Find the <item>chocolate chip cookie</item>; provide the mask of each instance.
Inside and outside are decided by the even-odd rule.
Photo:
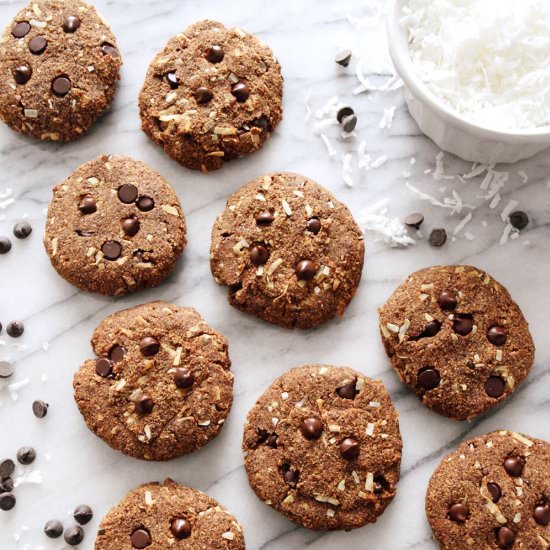
[[[426,497],[426,512],[435,536],[444,550],[507,549],[543,550],[550,548],[550,443],[510,431],[496,431],[462,443],[455,452],[449,454],[444,458],[431,478]]]
[[[161,176],[142,162],[125,157],[116,157],[104,155],[82,165],[68,178],[53,189],[53,198],[49,206],[44,243],[53,266],[64,279],[81,289],[108,295],[121,295],[160,284],[174,268],[176,261],[186,244],[186,229],[184,217],[176,193]]]
[[[243,156],[260,149],[282,118],[282,100],[283,80],[279,64],[268,46],[252,35],[239,28],[226,28],[221,23],[207,20],[195,23],[171,39],[150,65],[139,99],[139,105],[143,131],[155,142],[162,146],[167,154],[186,167],[206,172],[221,168],[223,163]]]
[[[261,177],[238,190],[228,199],[226,209],[218,218],[212,230],[211,269],[217,283],[229,287],[229,302],[242,311],[254,314],[264,320],[288,328],[298,327],[303,329],[317,326],[338,315],[342,315],[355,293],[360,281],[364,257],[364,244],[361,231],[348,209],[323,187],[301,175],[285,173],[278,173]]]
[[[396,290],[384,306],[379,310],[381,335],[387,353],[399,377],[414,390],[423,404],[441,414],[457,420],[471,419],[507,398],[527,375],[534,361],[534,346],[526,320],[506,289],[485,272],[470,266],[437,266],[415,272]]]
[[[124,310],[109,316],[102,321],[94,332],[91,343],[97,358],[86,361],[75,375],[73,383],[76,401],[88,428],[114,448],[128,455],[147,460],[169,460],[194,451],[207,443],[219,433],[231,407],[232,402],[233,382],[226,338],[208,326],[195,310],[158,301]]]
[[[114,507],[104,517],[99,527],[94,550],[133,550],[137,549],[160,550],[175,549],[244,550],[245,545],[242,527],[234,517],[216,501],[201,491],[181,485],[167,478],[163,484],[155,483],[147,483],[130,492]]]
[[[248,414],[243,441],[246,468],[250,484],[259,498],[295,522],[307,528],[319,530],[352,529],[377,520],[396,494],[396,485],[399,478],[402,443],[397,416],[384,385],[349,368],[318,365],[308,365],[291,370],[276,380],[262,395]]]
[[[62,141],[75,140],[84,134],[113,100],[122,62],[113,33],[108,25],[92,6],[80,0],[33,0],[27,7],[20,10],[6,30],[0,45],[0,118],[14,130],[43,140]]]

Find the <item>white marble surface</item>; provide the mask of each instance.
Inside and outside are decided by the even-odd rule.
[[[0,258],[0,320],[22,319],[25,323],[24,349],[16,349],[4,331],[0,356],[17,360],[17,372],[11,382],[30,380],[13,402],[7,389],[0,389],[0,457],[13,456],[21,445],[35,445],[39,457],[29,471],[40,470],[44,480],[40,485],[24,484],[17,489],[18,505],[14,511],[0,514],[0,549],[60,549],[63,543],[46,540],[40,529],[53,516],[70,523],[68,512],[81,503],[90,503],[96,514],[81,549],[93,549],[94,531],[102,515],[130,489],[145,481],[170,477],[206,491],[226,506],[242,521],[250,550],[369,548],[394,550],[435,548],[422,508],[427,481],[440,458],[466,436],[504,427],[550,439],[548,390],[550,350],[547,340],[550,294],[548,290],[550,239],[550,153],[512,167],[500,205],[492,211],[481,196],[479,181],[437,180],[423,171],[433,169],[437,148],[419,133],[403,106],[401,91],[352,96],[356,58],[349,70],[339,70],[332,58],[341,47],[351,45],[365,57],[365,73],[385,59],[381,19],[373,18],[356,27],[345,16],[367,17],[373,14],[367,3],[356,0],[230,1],[224,0],[96,0],[117,35],[124,60],[121,85],[113,107],[89,135],[71,145],[39,144],[0,127],[0,191],[12,188],[16,203],[1,211],[0,234],[10,234],[13,223],[27,215],[35,230],[28,241],[17,241],[9,254]],[[358,215],[361,209],[386,196],[391,213],[399,217],[420,208],[426,215],[426,228],[445,225],[451,232],[467,211],[451,216],[449,211],[423,203],[405,187],[406,180],[441,199],[455,187],[468,203],[477,206],[468,229],[476,239],[465,239],[462,232],[442,249],[431,248],[425,240],[404,251],[367,239],[366,267],[360,290],[343,318],[311,332],[288,332],[239,313],[226,303],[224,289],[216,287],[208,268],[210,228],[230,192],[256,176],[274,170],[300,171],[328,187]],[[242,426],[248,409],[273,378],[292,367],[308,362],[345,364],[386,382],[400,415],[404,447],[402,474],[396,499],[376,524],[350,533],[313,533],[295,526],[257,500],[246,481],[240,448]],[[236,381],[234,408],[220,436],[200,452],[166,464],[144,463],[115,453],[86,429],[72,398],[71,375],[91,353],[89,338],[98,321],[113,311],[157,298],[198,308],[207,321],[228,336]],[[385,358],[378,336],[376,309],[410,271],[429,265],[448,262],[472,263],[489,271],[509,288],[529,319],[538,349],[536,364],[527,381],[504,406],[470,423],[456,423],[426,410],[398,381]],[[194,21],[207,16],[251,30],[271,45],[281,62],[285,76],[285,119],[263,151],[207,176],[184,169],[164,156],[140,131],[136,100],[148,63],[168,38]],[[41,235],[51,187],[79,165],[101,153],[128,154],[148,162],[169,180],[181,199],[189,227],[189,244],[175,274],[157,289],[121,299],[111,299],[77,292],[54,272],[43,249]],[[329,158],[311,123],[304,123],[306,94],[313,108],[318,108],[335,93],[354,106],[359,116],[358,137],[336,146],[354,149],[363,138],[373,159],[387,154],[388,163],[363,175],[352,190],[342,183],[340,160]],[[502,246],[498,244],[504,226],[499,213],[510,198],[531,214],[532,224],[519,238]],[[6,25],[24,1],[0,0],[0,24]],[[31,402],[38,397],[51,404],[47,419],[37,421],[31,413]],[[464,174],[471,166],[447,155],[444,160],[447,174]],[[398,106],[391,130],[378,128],[385,107]]]

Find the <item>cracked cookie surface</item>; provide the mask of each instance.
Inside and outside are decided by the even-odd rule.
[[[169,548],[176,550],[244,550],[245,545],[242,527],[236,519],[215,500],[199,490],[187,487],[168,479],[163,483],[149,483],[142,485],[129,493],[105,515],[100,524],[95,544],[95,550],[131,550],[147,548],[149,550],[165,550]]]
[[[6,30],[0,45],[0,118],[14,130],[43,140],[62,141],[75,140],[85,133],[112,101],[114,97],[120,68],[122,64],[115,37],[110,28],[94,7],[80,0],[33,0],[27,7],[20,10]]]
[[[229,286],[229,302],[235,307],[269,322],[288,328],[311,328],[343,314],[359,286],[364,260],[364,245],[362,233],[347,207],[338,201],[330,192],[311,180],[298,174],[277,173],[263,176],[246,185],[230,196],[225,209],[215,222],[212,232],[211,259],[211,270],[218,284]]]
[[[139,105],[143,130],[152,140],[162,146],[167,154],[186,167],[206,172],[221,168],[223,163],[243,156],[260,149],[282,118],[282,104],[283,82],[280,66],[269,47],[254,36],[238,28],[227,28],[215,21],[206,20],[195,23],[171,39],[150,65],[139,99]]]
[[[395,496],[399,477],[402,444],[396,411],[382,382],[373,380],[349,368],[320,365],[308,365],[290,370],[272,383],[249,412],[244,430],[243,447],[249,483],[260,499],[300,525],[318,530],[353,529],[376,520]]]
[[[459,420],[471,419],[507,398],[527,375],[533,363],[535,349],[526,320],[506,289],[485,272],[470,266],[437,266],[415,272],[398,288],[379,311],[381,336],[388,356],[401,379],[414,390],[424,405],[443,415]]]
[[[110,315],[99,324],[92,337],[92,347],[98,359],[86,361],[75,375],[73,383],[76,402],[89,429],[113,447],[127,455],[147,460],[169,460],[194,451],[204,445],[218,434],[231,408],[233,392],[233,382],[226,338],[208,326],[194,309],[176,306],[165,302],[151,302]]]
[[[53,266],[64,279],[81,289],[108,295],[121,295],[160,284],[174,268],[176,261],[186,244],[186,227],[183,213],[175,192],[161,176],[142,162],[126,157],[114,157],[104,155],[82,165],[69,177],[53,188],[53,197],[48,210],[44,243]]]
[[[446,455],[432,476],[426,496],[426,512],[435,536],[444,550],[496,549],[501,548],[507,549],[544,550],[550,547],[550,444],[545,441],[509,431],[497,431],[477,437],[460,444],[456,451]]]

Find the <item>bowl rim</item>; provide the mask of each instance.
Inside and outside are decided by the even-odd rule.
[[[404,29],[400,26],[401,11],[403,7],[409,0],[391,0],[392,3],[387,13],[386,22],[389,52],[397,72],[410,92],[421,102],[429,105],[444,120],[469,132],[488,139],[507,142],[550,142],[550,125],[533,129],[519,130],[499,130],[484,126],[478,125],[462,117],[440,100],[417,75],[410,57]]]

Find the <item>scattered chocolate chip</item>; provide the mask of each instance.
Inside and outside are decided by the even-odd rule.
[[[488,483],[487,484],[487,489],[490,495],[493,502],[496,503],[500,500],[502,493],[500,486],[496,483],[494,482],[490,482]]]
[[[29,45],[29,49],[33,55],[37,55],[41,54],[46,50],[47,46],[47,40],[42,36],[36,36],[30,40]]]
[[[504,462],[504,467],[507,473],[512,477],[520,477],[522,473],[524,468],[525,462],[523,458],[518,456],[511,456],[506,458]]]
[[[514,544],[515,540],[515,535],[513,531],[509,528],[505,526],[500,526],[496,531],[497,543],[500,548],[509,548]]]
[[[84,530],[80,526],[76,525],[69,528],[65,530],[64,537],[65,542],[71,546],[77,546],[83,541],[84,537]]]
[[[139,232],[140,226],[140,221],[134,216],[123,220],[122,225],[123,230],[126,236],[135,236]]]
[[[0,493],[8,492],[12,492],[14,488],[14,482],[13,478],[9,477],[5,478],[0,479]]]
[[[317,271],[316,265],[313,261],[309,260],[301,260],[296,267],[296,272],[298,280],[311,280],[315,275]]]
[[[30,31],[31,29],[31,25],[26,21],[20,21],[22,22],[17,22],[12,28],[12,35],[16,38],[22,38],[27,35]]]
[[[136,204],[137,204],[138,209],[145,212],[150,211],[154,208],[155,204],[154,200],[150,197],[144,195],[140,197],[139,198]]]
[[[133,547],[139,550],[143,549],[152,544],[152,540],[150,534],[145,529],[139,528],[134,531],[131,535],[131,542]]]
[[[501,377],[493,375],[488,378],[485,383],[485,391],[489,397],[496,398],[500,397],[504,392],[505,386],[505,382]]]
[[[96,212],[97,208],[96,202],[94,198],[90,195],[86,195],[82,197],[78,207],[82,214],[90,214]]]
[[[384,492],[385,491],[389,491],[390,487],[390,483],[381,475],[377,474],[378,475],[375,475],[373,480],[374,482],[374,493],[376,494],[380,494]]]
[[[6,331],[9,336],[13,338],[17,338],[23,335],[24,331],[24,326],[22,322],[18,321],[10,321],[6,327]]]
[[[347,460],[351,460],[355,459],[359,456],[360,452],[360,444],[356,439],[352,438],[345,438],[340,444],[340,452],[343,458]]]
[[[28,222],[19,222],[14,226],[13,231],[14,236],[19,239],[26,239],[32,232],[32,228]]]
[[[268,118],[264,115],[260,115],[262,116],[256,118],[251,121],[251,125],[255,127],[263,129],[268,128],[271,130]]]
[[[236,98],[237,101],[241,103],[246,101],[250,94],[249,88],[246,84],[242,82],[238,82],[232,86],[231,91],[232,95]]]
[[[313,217],[308,220],[306,226],[307,231],[308,231],[314,234],[318,234],[321,229],[321,222],[319,218]]]
[[[489,328],[487,332],[487,338],[493,345],[498,346],[503,346],[506,342],[507,338],[507,334],[506,330],[502,327],[496,325]]]
[[[272,448],[277,448],[277,441],[278,437],[276,433],[270,433],[263,429],[259,429],[258,434],[257,445],[266,444]]]
[[[50,520],[45,524],[44,529],[46,536],[53,539],[58,538],[62,535],[63,531],[63,526],[61,522],[57,520]]]
[[[160,343],[156,338],[148,336],[143,338],[140,343],[140,351],[144,356],[149,357],[157,354],[160,348]]]
[[[192,527],[189,521],[185,519],[179,518],[172,521],[171,528],[172,533],[177,540],[182,540],[188,538],[191,534]]]
[[[339,65],[343,67],[347,67],[349,64],[352,56],[352,52],[348,49],[344,49],[336,55],[335,60],[335,62]]]
[[[509,217],[509,221],[512,226],[518,230],[522,230],[526,228],[529,223],[529,217],[525,212],[521,211],[516,211],[511,213]]]
[[[0,494],[0,510],[7,511],[13,509],[16,504],[16,498],[14,494],[10,492],[8,492]]]
[[[449,516],[451,520],[460,523],[464,523],[468,519],[469,515],[469,510],[468,506],[462,503],[457,503],[452,505],[449,509]]]
[[[474,324],[473,318],[469,315],[455,315],[453,322],[453,328],[454,332],[462,336],[466,336],[472,332]]]
[[[174,374],[174,382],[177,387],[183,389],[187,389],[193,386],[194,382],[194,376],[191,371],[187,368],[177,368]]]
[[[7,361],[0,361],[0,378],[8,378],[12,376],[14,374],[15,370],[15,366],[11,363]]]
[[[269,253],[266,247],[262,245],[254,245],[250,250],[250,258],[251,262],[255,265],[264,265],[267,261],[269,257]]]
[[[0,478],[6,478],[11,476],[15,469],[15,464],[13,460],[9,459],[5,459],[0,462]]]
[[[13,72],[14,79],[17,84],[23,85],[27,83],[31,79],[32,75],[32,68],[26,65],[22,65],[15,68]]]
[[[122,252],[122,247],[120,243],[116,241],[111,240],[103,243],[101,250],[105,259],[111,261],[117,260],[120,256]]]
[[[35,461],[36,457],[36,451],[31,447],[23,447],[18,450],[16,457],[19,463],[23,465],[30,465]]]
[[[258,214],[255,219],[257,225],[260,226],[266,226],[271,225],[271,224],[274,220],[275,219],[273,213],[269,211],[265,211]]]
[[[458,304],[457,300],[457,296],[455,292],[451,290],[445,290],[441,292],[441,293],[438,299],[438,303],[442,310],[454,310]]]
[[[203,104],[207,103],[211,101],[213,97],[213,93],[207,88],[203,86],[201,86],[195,91],[194,96],[198,104]]]
[[[416,212],[412,213],[405,217],[404,222],[404,224],[408,226],[418,230],[424,221],[424,215],[420,213]]]
[[[438,322],[440,321],[434,319],[426,324],[424,329],[423,331],[419,336],[419,338],[428,337],[432,337],[436,335],[440,331],[441,327],[441,322]]]
[[[431,390],[435,388],[439,385],[440,381],[440,377],[439,373],[435,368],[429,367],[425,367],[419,371],[418,378],[418,382],[424,390]]]
[[[339,109],[336,114],[337,122],[342,123],[344,118],[348,116],[354,115],[354,111],[351,107],[347,106],[344,106]]]
[[[224,51],[222,47],[218,45],[213,45],[206,51],[206,58],[209,62],[213,63],[217,63],[221,62],[224,58]]]
[[[109,352],[109,359],[114,362],[119,362],[123,360],[126,353],[126,349],[123,347],[119,345],[114,345]]]
[[[108,43],[103,43],[101,47],[101,50],[104,55],[108,55],[112,57],[120,57],[120,55],[117,48],[114,46]]]
[[[64,76],[60,76],[55,78],[52,82],[51,88],[54,94],[58,97],[63,97],[67,95],[71,88],[71,83],[68,77]]]
[[[545,526],[550,523],[550,503],[546,502],[543,504],[539,504],[535,507],[534,511],[533,516],[536,522],[540,525]]]
[[[177,89],[179,86],[179,79],[176,74],[175,72],[170,72],[165,75],[165,79],[166,81],[172,89]]]
[[[447,234],[444,228],[438,228],[431,231],[429,238],[429,244],[435,247],[440,247],[444,245],[447,240]]]
[[[286,464],[284,468],[283,469],[283,478],[286,483],[294,487],[298,483],[299,479],[299,471],[290,469],[290,465]]]
[[[79,505],[74,511],[73,516],[77,523],[81,525],[85,525],[90,522],[93,517],[93,512],[91,508],[87,505]]]
[[[355,115],[351,115],[343,118],[341,125],[344,132],[349,133],[353,132],[357,124],[357,118]]]
[[[154,407],[154,402],[151,396],[144,394],[137,398],[135,405],[135,409],[137,413],[144,414],[150,414]]]
[[[65,19],[62,25],[64,32],[69,33],[73,33],[79,28],[81,24],[81,20],[76,16],[69,15]]]
[[[40,419],[44,418],[47,414],[49,405],[45,402],[41,400],[35,400],[32,405],[32,409],[34,416]]]
[[[323,431],[323,425],[322,421],[314,417],[310,417],[303,420],[300,428],[303,435],[306,439],[311,440],[319,439]]]
[[[136,201],[138,194],[138,190],[136,186],[132,184],[123,184],[118,188],[117,195],[120,201],[126,204],[130,204]]]
[[[0,236],[0,254],[5,254],[9,252],[11,250],[12,244],[9,238],[2,236]]]
[[[96,360],[95,370],[98,375],[105,378],[109,376],[112,372],[113,364],[112,366],[112,361],[103,357]]]
[[[337,388],[336,392],[341,398],[346,399],[353,400],[358,392],[356,390],[356,382],[355,380],[342,386]]]

